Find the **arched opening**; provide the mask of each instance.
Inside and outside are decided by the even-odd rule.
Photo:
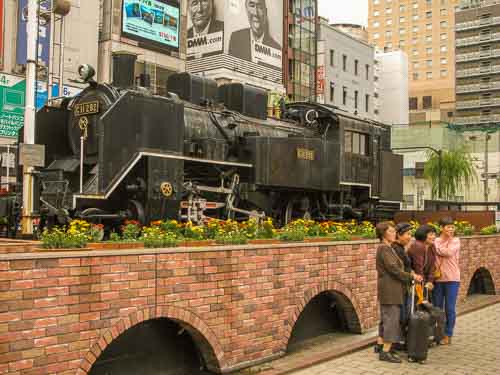
[[[299,350],[320,336],[324,336],[325,340],[333,339],[350,334],[357,333],[361,333],[361,326],[359,318],[353,305],[349,299],[342,293],[335,291],[325,291],[312,298],[300,314],[292,330],[291,336],[288,343],[287,351],[291,352]]]
[[[205,352],[207,343],[199,333],[195,332],[193,328],[182,325],[170,319],[162,318],[142,322],[129,329],[109,344],[92,366],[89,375],[130,375],[134,374],[149,375],[181,375],[188,374],[197,375],[214,374],[207,370],[206,362],[210,360]]]
[[[479,268],[474,274],[469,285],[468,292],[468,296],[481,294],[484,295],[494,295],[496,294],[495,290],[495,286],[490,272],[485,268]]]

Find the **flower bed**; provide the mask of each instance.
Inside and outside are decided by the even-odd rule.
[[[148,248],[162,248],[184,246],[241,245],[249,243],[264,244],[283,242],[314,242],[359,240],[376,238],[374,225],[366,221],[359,223],[354,221],[342,222],[327,221],[321,222],[301,219],[296,220],[281,228],[276,228],[270,218],[260,222],[253,219],[242,222],[227,220],[210,219],[202,225],[195,225],[191,222],[183,223],[173,220],[165,220],[152,222],[150,226],[141,226],[137,221],[125,221],[118,232],[110,233],[108,241],[102,241],[104,236],[104,229],[102,225],[91,224],[82,220],[74,220],[67,226],[44,231],[41,237],[42,245],[45,249],[54,249],[85,248],[90,242],[92,248],[100,249],[133,248],[143,247]],[[457,235],[472,235],[476,229],[469,223],[465,222],[456,222]],[[480,234],[497,234],[496,227],[492,226],[481,229]],[[411,222],[414,232],[420,224],[416,222]],[[436,228],[439,234],[439,226],[434,223],[428,223]]]

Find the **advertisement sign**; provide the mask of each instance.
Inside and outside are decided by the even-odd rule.
[[[17,137],[18,131],[24,124],[24,110],[26,90],[26,85],[24,77],[20,77],[6,74],[0,74],[0,137]],[[46,103],[48,98],[47,83],[39,81],[36,87],[36,94],[35,101],[37,110],[43,107]],[[61,96],[69,97],[74,96],[80,92],[80,88],[64,86]],[[59,96],[59,87],[55,85],[52,92],[54,98]]]
[[[16,54],[16,63],[20,65],[25,65],[27,61],[27,8],[28,0],[19,0],[18,21],[18,28]],[[49,63],[50,31],[50,20],[39,16],[38,54],[38,64],[47,67]],[[51,8],[51,0],[40,0],[40,12],[49,11]]]
[[[267,0],[188,0],[188,19],[187,50],[188,60],[193,60],[218,55],[223,53],[247,62],[242,70],[254,71],[253,64],[278,71],[282,71],[283,17],[283,2]]]
[[[318,95],[324,95],[325,89],[325,67],[320,65],[317,69],[316,76],[316,80],[317,84],[316,93]]]
[[[123,0],[122,17],[122,34],[131,39],[136,40],[147,45],[158,47],[158,48],[178,50],[179,46],[180,14],[179,6],[177,1],[167,0]]]

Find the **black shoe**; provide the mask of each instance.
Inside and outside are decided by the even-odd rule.
[[[386,361],[392,363],[402,363],[401,359],[397,357],[392,353],[391,352],[387,352],[381,351],[379,354],[379,360],[384,361]]]
[[[379,344],[375,344],[374,349],[374,353],[378,354],[379,353],[383,350],[382,349],[383,345]]]

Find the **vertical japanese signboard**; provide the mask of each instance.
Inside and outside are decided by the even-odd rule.
[[[24,116],[25,94],[26,88],[25,79],[21,77],[12,76],[4,74],[0,74],[0,136],[7,137],[17,137],[18,131],[23,125],[24,121]]]
[[[17,50],[16,48],[16,63],[20,65],[25,65],[27,60],[27,8],[28,0],[19,0],[18,19]],[[39,21],[38,48],[38,64],[48,66],[49,62],[50,34],[50,23],[48,19],[40,16]],[[40,12],[48,12],[51,8],[51,0],[40,0]]]

